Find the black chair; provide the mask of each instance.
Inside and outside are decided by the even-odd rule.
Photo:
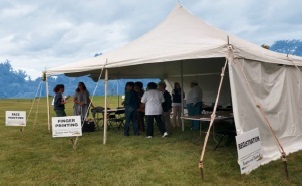
[[[214,124],[213,129],[214,135],[218,136],[219,139],[216,146],[214,147],[214,151],[216,151],[216,149],[220,147],[226,147],[230,145],[234,140],[235,142],[235,136],[237,136],[235,124],[232,120],[232,122],[228,122],[216,123]],[[226,139],[223,145],[224,146],[221,146],[221,144],[224,140],[225,139]]]
[[[116,111],[114,112],[110,112],[108,115],[108,121],[111,127],[116,126],[119,130],[121,126],[124,126],[125,122],[124,124],[125,118],[125,112],[124,108],[118,107]]]
[[[118,129],[120,129],[120,127],[125,125],[125,110],[124,109],[122,110],[118,110],[115,114],[116,118],[115,121],[118,125]]]
[[[103,117],[104,109],[103,107],[95,107],[91,109],[92,115],[94,119],[94,122],[96,126],[98,129],[98,130],[100,129],[99,124],[100,121],[103,121]]]

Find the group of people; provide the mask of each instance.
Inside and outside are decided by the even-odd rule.
[[[174,82],[174,87],[172,91],[172,96],[166,89],[166,84],[163,80],[158,83],[150,82],[147,85],[146,92],[143,88],[143,83],[138,81],[139,82],[127,82],[125,86],[125,99],[123,103],[125,108],[125,118],[124,135],[129,137],[130,123],[132,123],[135,137],[140,132],[145,132],[145,121],[146,123],[146,134],[147,138],[152,138],[154,134],[154,120],[163,137],[165,137],[172,134],[172,127],[181,127],[182,101],[185,97],[185,94],[178,82]],[[74,108],[73,114],[76,116],[80,116],[83,121],[89,115],[89,107],[93,107],[93,106],[89,97],[89,92],[83,82],[79,82],[73,98]],[[191,82],[191,87],[186,98],[187,107],[189,116],[197,115],[200,114],[202,105],[202,91],[195,80]],[[65,104],[70,103],[62,95],[64,91],[64,84],[59,84],[54,87],[53,91],[55,92],[54,103],[54,110],[57,117],[61,117],[66,116],[65,109]],[[193,130],[199,129],[199,121],[191,121],[191,126]],[[173,110],[172,124],[171,125],[170,115]]]
[[[139,135],[139,131],[141,132],[145,132],[144,118],[146,122],[146,134],[147,138],[152,138],[154,134],[154,121],[156,121],[156,124],[162,135],[162,138],[172,134],[172,127],[181,126],[181,119],[180,119],[182,111],[181,106],[182,94],[184,98],[184,93],[180,92],[182,91],[179,83],[175,82],[174,88],[172,92],[172,96],[166,89],[166,84],[164,81],[160,81],[157,85],[155,82],[148,82],[146,91],[143,90],[143,84],[140,82],[127,82],[125,88],[125,99],[124,103],[126,122],[125,120],[124,135],[129,137],[129,130],[131,121],[133,125],[134,135]],[[173,107],[173,125],[171,125],[170,117],[172,110]]]
[[[79,86],[75,89],[75,93],[73,98],[74,108],[73,115],[77,116],[81,116],[82,121],[83,120],[88,116],[89,112],[89,108],[93,106],[89,97],[90,97],[89,91],[87,90],[86,86],[83,82],[79,82],[78,85]],[[65,104],[69,103],[69,101],[63,97],[63,93],[65,88],[63,84],[57,84],[54,88],[53,90],[55,94],[54,99],[54,104],[53,102],[55,112],[57,117],[61,117],[66,116],[65,108]]]

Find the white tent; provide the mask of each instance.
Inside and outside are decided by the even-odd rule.
[[[97,79],[103,67],[108,70],[109,78],[161,78],[170,82],[179,81],[182,76],[184,80],[184,90],[188,87],[188,82],[192,79],[198,80],[204,92],[205,102],[214,102],[217,91],[221,70],[226,60],[228,61],[228,78],[225,78],[227,85],[223,87],[221,95],[223,104],[232,103],[236,127],[238,134],[245,132],[258,127],[260,131],[260,135],[262,142],[263,164],[280,157],[279,149],[267,125],[270,124],[286,153],[290,153],[302,149],[302,105],[301,74],[302,58],[300,57],[273,52],[243,40],[235,36],[213,27],[187,12],[183,7],[177,5],[167,18],[154,29],[132,42],[121,48],[112,51],[100,56],[75,63],[54,68],[45,71],[46,76],[64,73],[69,76],[89,75],[93,78]]]

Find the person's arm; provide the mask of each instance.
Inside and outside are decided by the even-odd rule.
[[[79,106],[83,106],[84,103],[79,101],[78,102],[77,96],[78,98],[78,94],[76,91],[75,93],[73,102],[76,104],[81,105]]]
[[[76,105],[77,104],[79,103],[77,99],[77,92],[75,92],[73,101]]]
[[[145,104],[147,100],[147,95],[146,97],[147,93],[144,93],[144,94],[141,100],[141,103]]]
[[[165,101],[164,95],[160,92],[161,97],[160,95],[160,100],[163,104]]]

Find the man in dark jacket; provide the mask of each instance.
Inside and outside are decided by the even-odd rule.
[[[134,91],[134,82],[128,82],[126,83],[125,92],[125,99],[124,103],[125,111],[126,122],[125,120],[124,134],[125,136],[129,136],[130,121],[132,122],[134,131],[134,136],[139,135],[138,128],[136,113],[138,108],[138,98],[137,93],[138,92]]]
[[[160,81],[158,84],[158,88],[161,92],[162,91],[165,101],[165,102],[162,103],[163,112],[162,116],[162,120],[165,126],[165,128],[169,135],[173,134],[172,133],[172,130],[170,117],[172,110],[172,101],[170,93],[166,90],[166,83],[164,81]]]

